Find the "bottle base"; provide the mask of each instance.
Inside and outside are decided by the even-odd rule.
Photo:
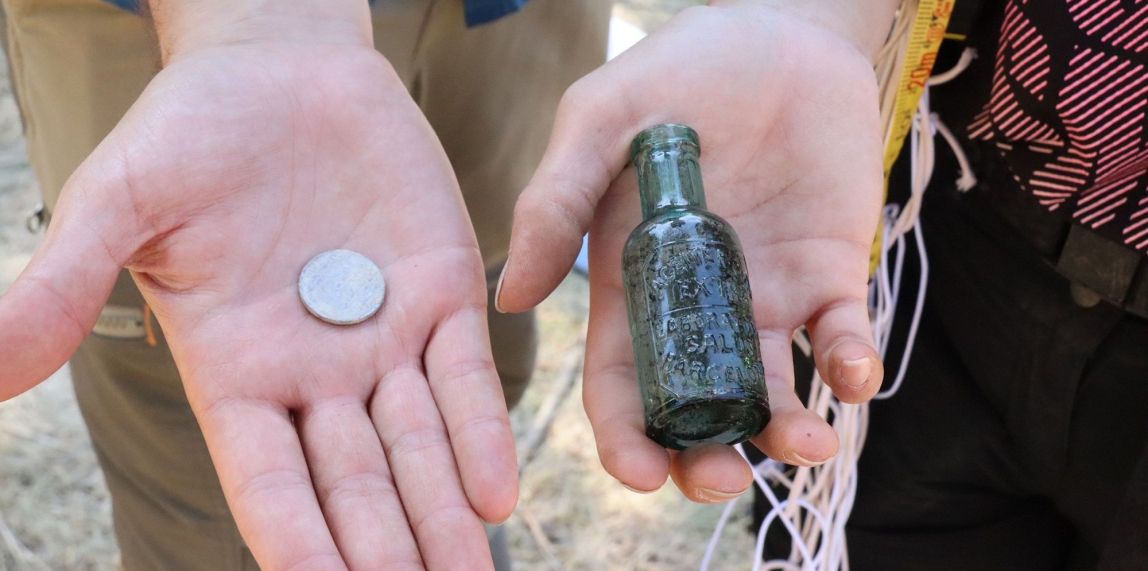
[[[647,436],[667,448],[682,450],[702,443],[737,444],[745,441],[761,432],[771,418],[768,404],[761,400],[742,397],[711,397],[702,399],[679,400],[668,404],[647,419]]]

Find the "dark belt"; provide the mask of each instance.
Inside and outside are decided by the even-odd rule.
[[[1083,305],[1093,305],[1101,299],[1140,317],[1148,318],[1148,257],[1118,243],[1080,224],[1069,224],[1064,246],[1056,257],[1055,269],[1073,283],[1073,298]]]
[[[1016,189],[1016,185],[992,184],[992,189],[977,201],[990,208],[1017,230],[1051,267],[1070,282],[1070,290],[1073,298],[1080,306],[1091,307],[1101,302],[1106,302],[1148,320],[1148,256],[1080,224],[1067,220],[1059,214],[1050,212],[1040,205],[1030,196]]]

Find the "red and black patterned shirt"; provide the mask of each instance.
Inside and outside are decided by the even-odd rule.
[[[1148,253],[1148,36],[1148,0],[1007,0],[999,37],[989,100],[967,129],[970,138],[995,144],[1018,184],[1042,205],[1144,253]]]

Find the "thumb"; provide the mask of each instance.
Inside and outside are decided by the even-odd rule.
[[[624,98],[614,96],[620,91],[601,75],[605,69],[581,79],[569,88],[559,104],[554,127],[548,147],[535,174],[516,204],[508,259],[503,271],[495,301],[497,310],[505,312],[524,311],[536,305],[554,290],[572,267],[600,200],[612,182],[628,164],[630,141],[643,127],[631,112]]]
[[[9,290],[0,299],[0,402],[31,388],[49,376],[66,362],[91,330],[114,285],[118,272],[134,250],[128,243],[137,224],[128,196],[122,192],[110,192],[122,178],[81,166],[65,185],[46,238],[29,264]]]

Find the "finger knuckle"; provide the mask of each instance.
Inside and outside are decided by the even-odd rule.
[[[437,449],[449,448],[449,442],[444,432],[436,428],[422,428],[410,430],[401,434],[394,439],[387,448],[387,454],[394,464],[401,464],[413,457],[417,458],[427,456]]]
[[[303,490],[311,493],[311,484],[309,478],[304,474],[294,470],[284,469],[265,472],[252,477],[238,486],[235,493],[238,503],[247,504],[258,501],[267,496],[276,497],[297,492]]]
[[[432,531],[439,534],[444,530],[455,530],[466,525],[466,521],[478,518],[469,507],[455,504],[434,507],[425,514],[411,519],[411,524],[416,537],[424,537]]]
[[[361,504],[364,499],[376,504],[381,498],[388,498],[397,497],[397,491],[389,475],[374,471],[348,474],[338,478],[325,487],[320,493],[320,499],[323,504],[337,505],[346,503],[353,504]]]

